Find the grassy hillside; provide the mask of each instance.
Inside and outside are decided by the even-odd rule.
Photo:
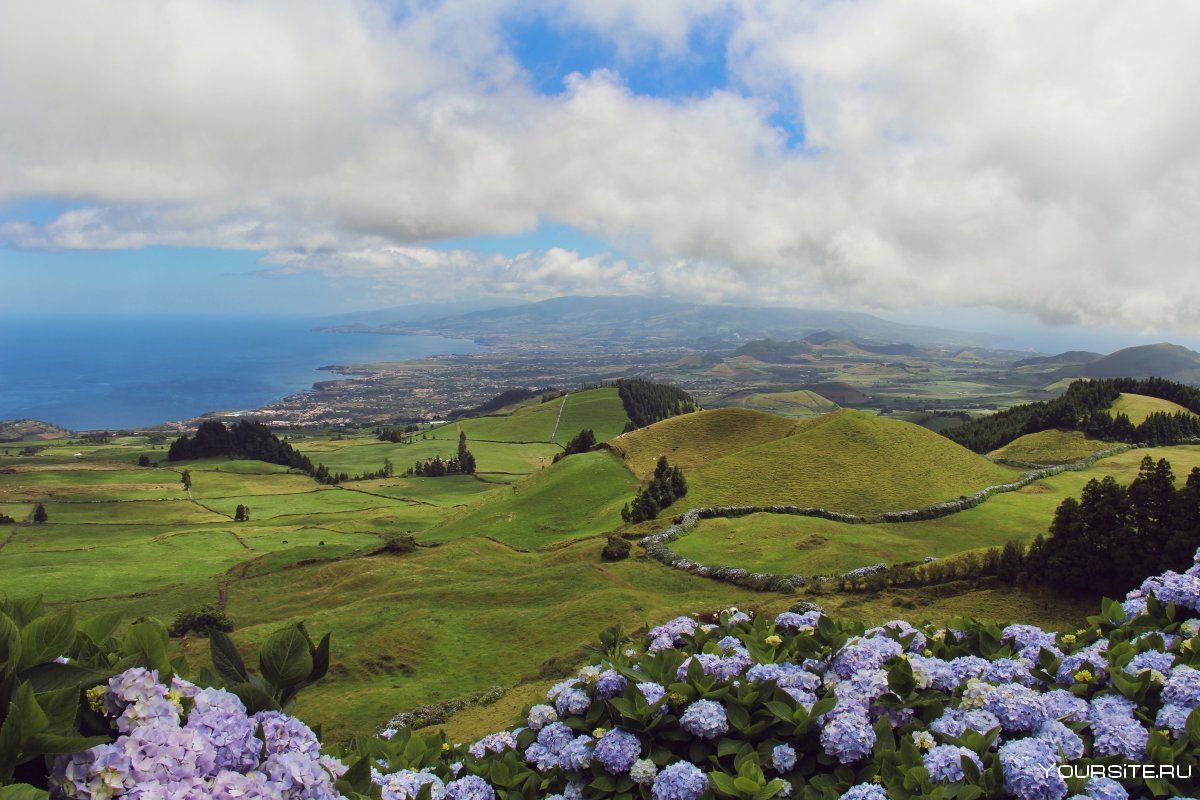
[[[562,418],[555,441],[561,445],[584,428],[591,428],[600,442],[619,435],[629,422],[616,387],[605,387],[571,394],[542,403],[520,406],[511,413],[463,420],[459,423],[440,427],[430,434],[437,438],[457,441],[459,426],[471,440],[502,442],[550,442],[561,408]]]
[[[694,532],[670,545],[679,554],[709,564],[730,564],[754,570],[808,574],[839,572],[877,562],[892,563],[932,556],[941,557],[965,550],[1001,546],[1008,540],[1028,541],[1047,531],[1055,509],[1066,497],[1077,497],[1088,480],[1111,475],[1121,484],[1128,484],[1136,475],[1143,455],[1169,460],[1179,483],[1194,466],[1200,466],[1200,446],[1183,446],[1130,451],[1101,460],[1088,470],[1058,474],[1014,492],[999,494],[975,508],[940,519],[895,524],[851,525],[812,518],[759,514],[736,519],[703,520]]]
[[[1188,409],[1171,401],[1143,395],[1128,393],[1122,393],[1110,408],[1110,413],[1114,416],[1119,413],[1124,413],[1134,425],[1140,424],[1151,414],[1157,412],[1172,414],[1183,412],[1187,413]]]
[[[668,419],[625,435],[611,442],[612,449],[619,454],[634,473],[643,479],[651,474],[659,456],[665,455],[672,464],[687,469],[699,467],[723,456],[785,436],[795,427],[796,422],[779,416],[749,409],[726,408],[698,412]]]
[[[1079,431],[1059,429],[1054,429],[1024,435],[1005,446],[991,452],[990,457],[1041,464],[1051,464],[1066,463],[1081,459],[1101,450],[1112,447],[1112,443],[1091,439]]]
[[[733,404],[739,407],[753,409],[788,417],[810,417],[832,412],[838,408],[836,404],[809,389],[789,392],[754,393],[738,400]]]
[[[532,549],[563,541],[605,532],[620,526],[620,508],[631,499],[639,482],[613,454],[606,452],[591,452],[571,456],[506,489],[496,492],[487,500],[430,531],[422,540],[445,541],[466,536],[487,536],[521,549]]]
[[[799,424],[791,435],[720,458],[689,473],[690,493],[676,505],[691,507],[715,505],[760,504],[791,504],[817,506],[839,511],[869,513],[913,508],[971,493],[989,485],[1011,481],[1018,472],[997,465],[921,427],[857,411],[843,410]]]

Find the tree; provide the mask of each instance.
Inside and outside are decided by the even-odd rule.
[[[191,490],[192,484],[190,470],[183,470],[181,477],[182,485],[185,490]]]
[[[248,506],[242,504],[238,504],[235,510],[234,522],[238,522],[249,521],[249,513]]]
[[[1015,583],[1021,571],[1025,553],[1024,545],[1017,541],[1011,540],[1006,542],[999,554],[999,558],[996,567],[996,573],[999,579],[1007,583]]]
[[[556,454],[553,460],[555,462],[574,454],[586,452],[596,445],[596,438],[592,429],[582,429],[577,435],[567,442],[562,453]]]
[[[458,472],[462,474],[474,474],[476,470],[476,464],[475,459],[466,446],[466,433],[460,430],[457,458],[458,466]]]
[[[140,456],[139,455],[138,464],[139,467],[151,467],[151,462],[149,456],[144,454]]]
[[[48,521],[48,514],[43,503],[38,503],[35,509],[33,519],[34,523],[44,523]]]

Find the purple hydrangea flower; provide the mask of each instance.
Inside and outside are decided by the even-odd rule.
[[[574,732],[564,724],[556,721],[547,725],[538,733],[537,742],[556,755],[561,754],[563,750],[575,737]]]
[[[595,747],[594,758],[609,772],[613,774],[622,774],[627,772],[642,753],[642,745],[637,736],[629,732],[619,729],[613,729],[604,734]]]
[[[862,783],[854,786],[841,795],[840,800],[889,800],[889,796],[883,787],[872,783]]]
[[[1137,675],[1144,670],[1150,670],[1158,672],[1165,677],[1169,674],[1175,660],[1174,654],[1151,650],[1135,655],[1124,668],[1125,672],[1131,675]]]
[[[982,673],[982,680],[997,683],[1017,683],[1027,687],[1035,687],[1039,682],[1030,672],[1030,662],[1020,659],[1001,658],[989,663]]]
[[[1117,781],[1106,777],[1096,777],[1089,780],[1085,788],[1089,800],[1129,800],[1129,793]]]
[[[957,782],[965,779],[965,773],[962,764],[962,759],[967,758],[973,762],[982,773],[983,767],[982,762],[977,754],[967,748],[950,745],[940,745],[932,748],[923,756],[923,765],[929,771],[931,780],[936,781],[948,781]]]
[[[264,742],[256,737],[257,725],[241,713],[213,708],[204,712],[194,709],[188,718],[185,728],[196,732],[208,738],[216,750],[216,764],[218,768],[244,773],[258,766]]]
[[[275,711],[267,711],[255,714],[251,719],[262,728],[264,748],[267,754],[280,753],[300,753],[307,756],[312,760],[318,759],[320,754],[320,743],[313,731],[300,720]]]
[[[1069,722],[1087,722],[1089,718],[1089,707],[1087,701],[1066,690],[1059,689],[1050,691],[1042,694],[1042,700],[1048,718],[1061,720]]]
[[[719,702],[708,700],[699,700],[690,704],[680,719],[680,726],[687,732],[700,738],[713,739],[728,731],[728,721],[724,707]]]
[[[745,677],[752,682],[774,681],[779,688],[798,688],[810,693],[814,693],[820,688],[821,682],[818,676],[806,670],[800,665],[788,663],[756,664],[747,671]]]
[[[468,753],[477,758],[483,758],[487,752],[502,753],[508,749],[517,749],[517,744],[514,734],[508,731],[501,731],[483,737],[468,748]]]
[[[1136,703],[1118,694],[1106,694],[1093,697],[1089,707],[1089,715],[1092,720],[1098,720],[1114,716],[1132,718],[1136,708]]]
[[[1021,651],[1033,646],[1042,647],[1053,649],[1056,645],[1056,633],[1048,632],[1037,626],[1024,624],[1013,624],[1004,628],[1001,634],[1001,639],[1012,642],[1016,650]]]
[[[651,641],[650,650],[653,652],[682,644],[684,637],[695,635],[698,624],[695,619],[684,616],[680,616],[649,630],[648,637]]]
[[[584,770],[590,766],[593,755],[594,742],[591,737],[581,735],[566,745],[559,755],[559,763],[564,770],[576,772]]]
[[[865,639],[861,638],[853,639],[842,648],[833,659],[831,668],[840,678],[847,679],[863,669],[879,669],[889,660],[903,652],[903,647],[897,642],[889,638],[881,636]]]
[[[652,682],[642,682],[635,685],[650,706],[652,706],[666,696],[666,690],[662,685]]]
[[[525,751],[525,761],[533,765],[538,772],[544,773],[552,769],[560,766],[559,756],[553,752],[546,746],[538,742],[533,742]]]
[[[952,659],[949,664],[954,676],[956,687],[960,686],[968,680],[980,678],[990,662],[977,656],[968,655]]]
[[[907,649],[910,653],[920,653],[927,647],[927,637],[908,622],[903,620],[893,620],[866,631],[865,636],[872,637],[881,635],[901,639],[909,636],[913,637]]]
[[[1173,738],[1179,738],[1186,733],[1186,721],[1192,711],[1182,706],[1171,704],[1166,704],[1158,711],[1155,721],[1155,728],[1170,730]]]
[[[1102,685],[1107,682],[1108,672],[1108,665],[1106,657],[1100,652],[1094,649],[1089,648],[1075,652],[1062,660],[1057,671],[1056,679],[1059,683],[1069,685],[1077,683],[1076,674],[1083,670],[1091,673],[1092,679],[1087,682],[1096,685]]]
[[[258,769],[264,775],[266,784],[283,797],[299,800],[331,800],[336,797],[330,777],[317,760],[304,753],[295,750],[271,754]],[[416,794],[390,794],[385,784],[382,796],[384,800],[411,800]],[[441,800],[443,795],[441,780],[429,774],[434,784],[431,800]]]
[[[947,708],[942,715],[930,725],[930,729],[945,736],[956,738],[960,737],[969,730],[981,733],[987,733],[1000,726],[1000,722],[996,716],[990,712],[982,709],[965,710],[956,708]]]
[[[697,800],[708,787],[708,779],[702,771],[691,763],[679,761],[661,770],[654,779],[652,786],[652,795],[655,800]]]
[[[558,716],[554,708],[548,705],[542,704],[538,704],[531,707],[527,719],[528,727],[535,731],[539,731],[547,725],[557,720]]]
[[[277,800],[280,796],[277,789],[268,783],[264,774],[259,772],[252,772],[244,774],[235,771],[225,770],[218,774],[211,784],[211,797],[220,800]]]
[[[579,688],[571,688],[558,694],[554,700],[556,712],[561,716],[577,716],[586,713],[591,701],[586,692]]]

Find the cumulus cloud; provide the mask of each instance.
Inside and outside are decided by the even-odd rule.
[[[1200,79],[1200,6],[1181,0],[1151,4],[1102,0],[1032,0],[995,4],[913,0],[796,3],[779,0],[512,3],[454,0],[439,3],[197,0],[188,4],[127,0],[119,15],[98,0],[62,4],[4,0],[0,40],[0,198],[67,197],[85,206],[43,226],[17,221],[0,226],[0,238],[14,247],[84,249],[187,244],[261,251],[268,270],[366,276],[387,287],[428,287],[440,270],[480,292],[545,296],[562,291],[659,292],[705,299],[871,307],[984,306],[1035,313],[1045,321],[1185,329],[1199,322],[1200,107],[1192,97]],[[719,18],[727,32],[727,89],[685,99],[637,95],[615,70],[572,76],[557,95],[537,94],[503,34],[505,20],[537,12],[621,43],[627,62],[648,48],[668,55],[687,51],[690,32]],[[557,221],[606,240],[625,257],[581,255],[556,248],[511,258],[430,247],[437,239],[531,232],[543,221]],[[803,146],[790,146],[780,114],[805,133]]]

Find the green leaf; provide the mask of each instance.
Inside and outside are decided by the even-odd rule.
[[[165,627],[157,619],[147,618],[133,624],[126,633],[121,649],[128,655],[141,659],[146,667],[157,671],[160,681],[169,681],[173,673],[168,651],[169,647],[169,638]]]
[[[279,710],[279,705],[267,690],[251,682],[238,683],[227,686],[228,690],[239,697],[247,708],[247,714],[253,714],[262,711]]]
[[[43,616],[33,620],[21,630],[21,656],[20,662],[21,670],[43,662],[51,661],[57,657],[67,654],[75,640],[75,628],[73,612],[70,608],[55,614]]]
[[[78,630],[84,634],[96,646],[101,646],[109,639],[114,636],[123,619],[123,612],[115,611],[89,618],[78,625]]]
[[[719,793],[727,796],[736,797],[738,793],[734,783],[734,778],[731,776],[722,772],[711,772],[708,777],[715,790]]]
[[[314,664],[313,655],[307,639],[296,625],[271,634],[263,643],[259,653],[260,668],[264,677],[277,688],[289,687],[301,683],[313,672]]]
[[[23,744],[23,748],[28,754],[53,755],[68,754],[82,751],[98,745],[107,743],[111,741],[110,737],[106,736],[87,737],[69,736],[47,733],[38,733],[26,738]]]
[[[1186,731],[1189,739],[1194,747],[1200,747],[1200,705],[1189,714],[1186,720]]]
[[[240,654],[232,639],[224,632],[209,628],[210,654],[214,669],[225,684],[229,685],[248,682],[249,676]]]
[[[79,708],[80,690],[76,687],[67,688],[35,694],[35,700],[46,715],[49,723],[48,730],[59,733],[73,732]]]
[[[51,661],[35,665],[21,673],[21,679],[29,681],[36,693],[41,693],[70,688],[78,689],[98,684],[107,680],[112,674],[112,670],[103,670],[72,664],[62,664]]]
[[[326,633],[321,640],[313,652],[313,668],[306,680],[310,683],[315,682],[324,677],[328,670],[330,659],[330,634]]]
[[[48,792],[26,784],[17,784],[8,786],[0,786],[0,800],[48,800],[49,796]]]
[[[12,619],[0,611],[0,678],[7,677],[17,672],[20,666],[21,652],[21,634],[19,629]]]

